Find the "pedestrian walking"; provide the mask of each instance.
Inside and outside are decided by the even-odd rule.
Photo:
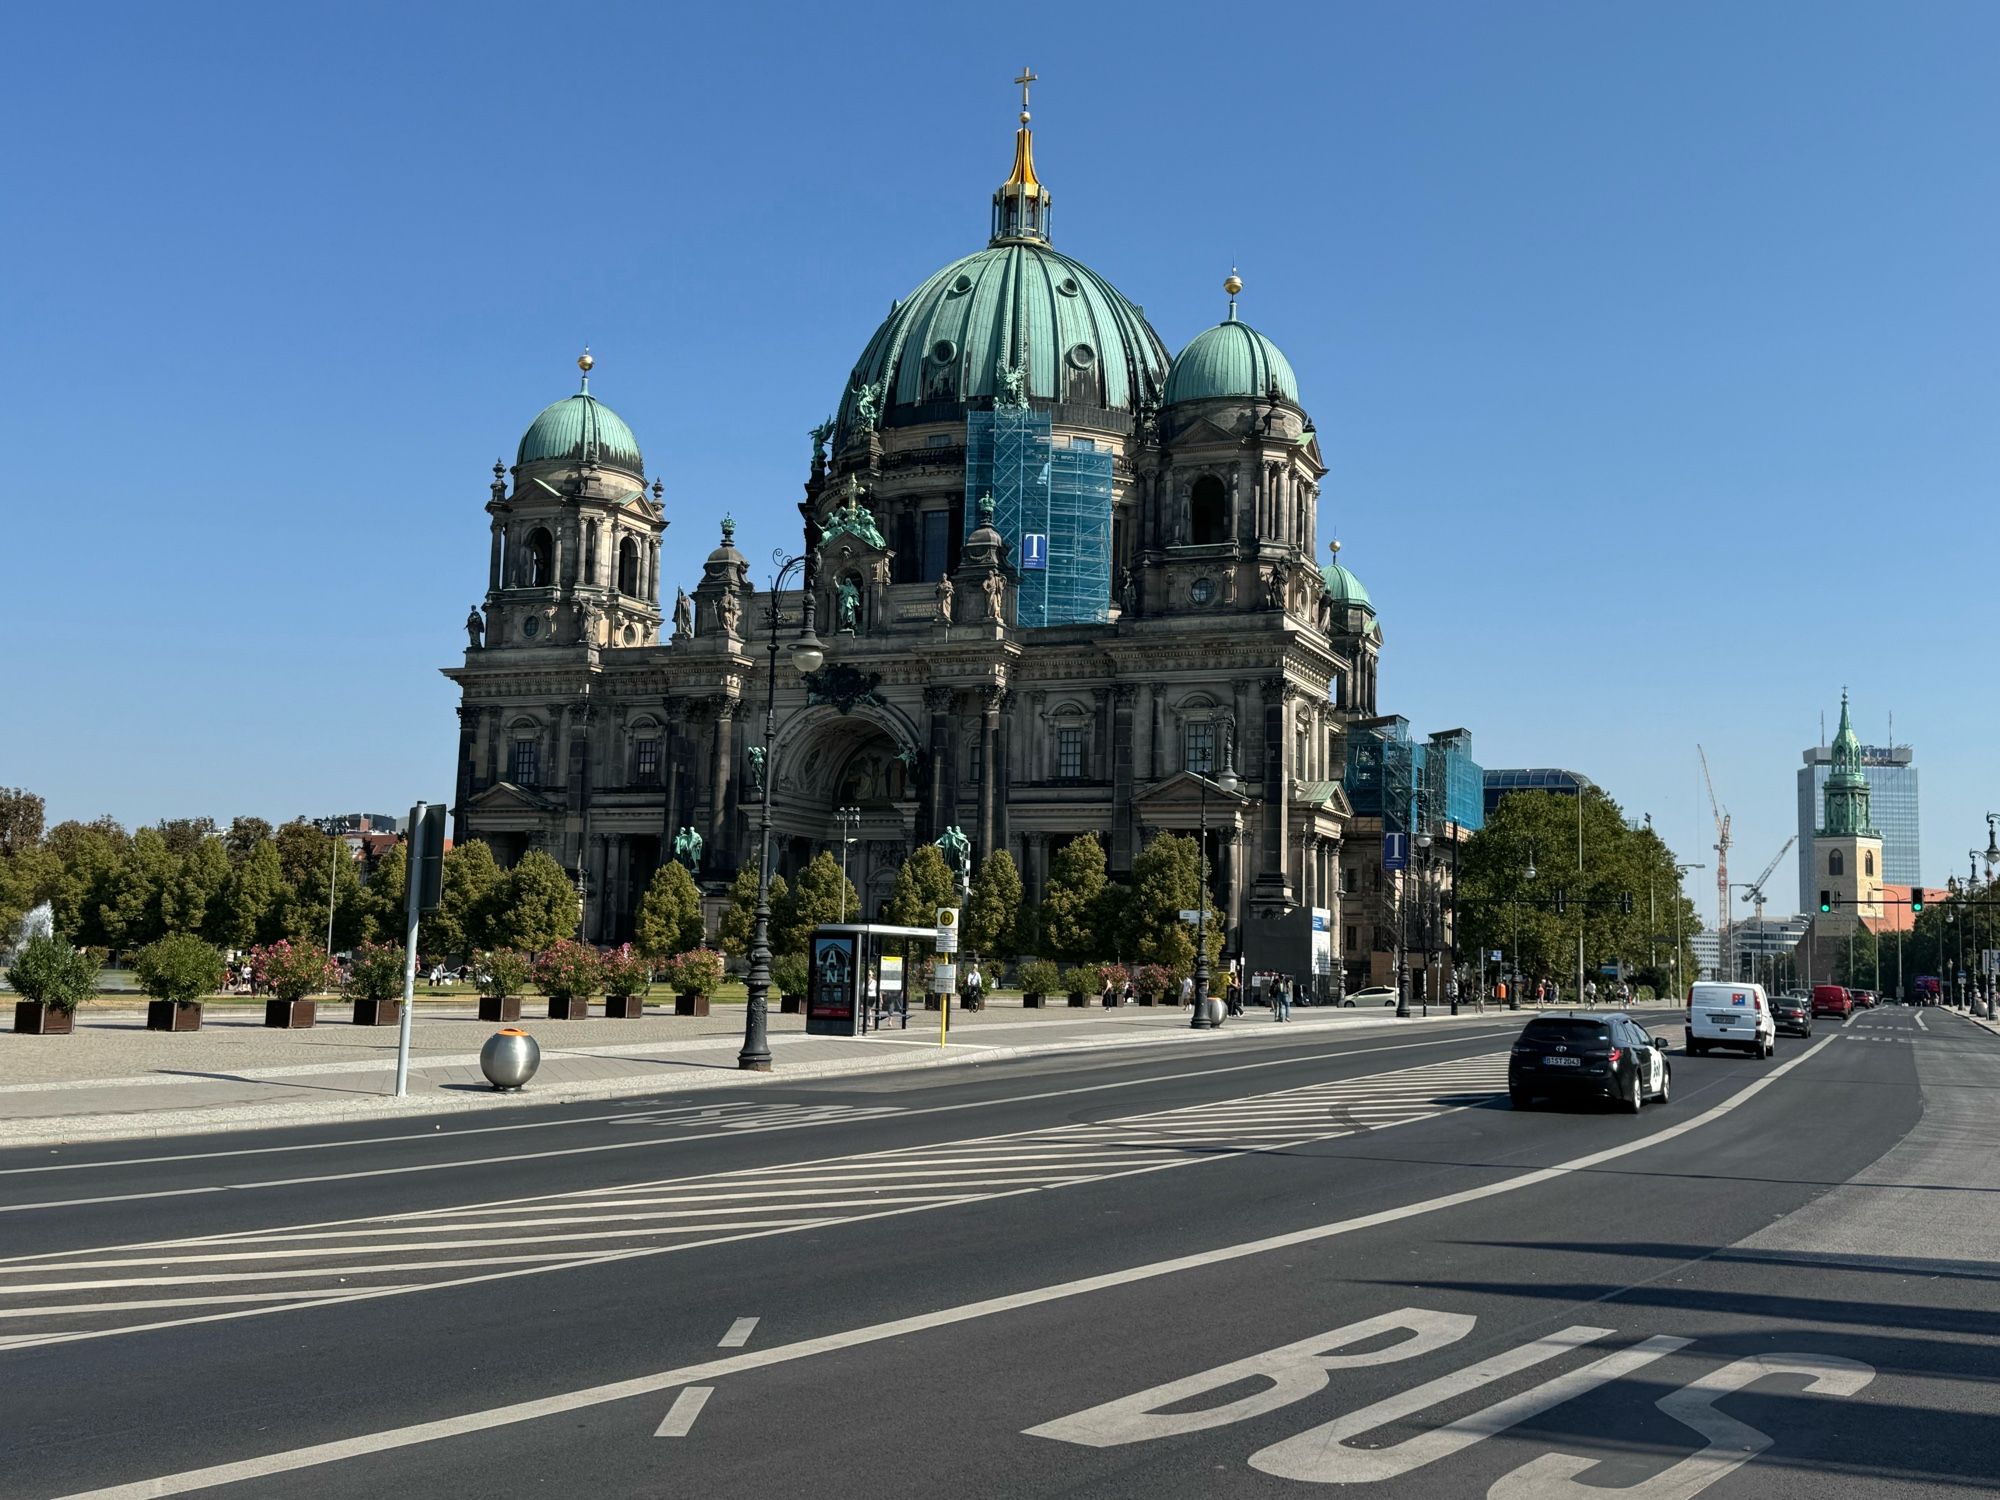
[[[1180,1001],[1183,1008],[1191,1007],[1194,1002],[1194,983],[1191,975],[1183,977],[1180,987]]]
[[[876,1028],[880,1029],[883,1013],[880,1001],[879,987],[876,973],[872,967],[866,971],[865,990],[865,1008],[870,1015]]]
[[[1291,993],[1293,981],[1280,976],[1273,989],[1272,996],[1273,1019],[1277,1022],[1284,1022],[1290,1019],[1292,999]]]
[[[976,958],[969,967],[966,982],[965,1008],[972,1010],[983,1010],[983,977]]]

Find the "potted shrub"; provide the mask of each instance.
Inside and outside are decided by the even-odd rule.
[[[1119,963],[1113,962],[1096,965],[1100,1000],[1107,985],[1111,994],[1110,1005],[1121,1005],[1124,988],[1131,979],[1131,974],[1127,967]]]
[[[802,1013],[809,975],[807,959],[803,954],[783,954],[774,958],[771,963],[772,982],[780,994],[780,1010],[782,1014]]]
[[[651,969],[645,958],[628,943],[600,956],[600,983],[605,995],[605,1015],[614,1019],[638,1019],[643,1016],[645,993],[651,981]]]
[[[1056,992],[1061,982],[1060,972],[1053,962],[1043,959],[1032,959],[1022,964],[1018,972],[1017,981],[1023,993],[1023,1008],[1042,1008],[1047,995]]]
[[[477,1018],[483,1022],[511,1022],[520,1020],[521,994],[529,982],[531,969],[527,957],[510,949],[498,949],[474,955],[475,982],[481,994]]]
[[[1138,1004],[1142,1006],[1154,1006],[1170,1002],[1175,983],[1174,977],[1168,968],[1159,964],[1147,964],[1139,967],[1133,975]]]
[[[667,959],[661,970],[661,979],[676,991],[675,1016],[705,1016],[709,1014],[709,999],[723,982],[726,961],[721,953],[705,947],[699,947]]]
[[[552,1020],[588,1019],[589,996],[597,990],[602,978],[602,967],[598,954],[591,946],[563,938],[542,951],[534,961],[533,973],[536,984],[548,998],[548,1018]]]
[[[367,942],[358,949],[351,964],[345,989],[352,1002],[352,1024],[359,1026],[395,1025],[400,1021],[402,987],[404,972],[404,950],[399,946]]]
[[[100,967],[94,954],[74,948],[49,933],[38,933],[21,947],[7,973],[8,982],[22,998],[15,1005],[14,1031],[27,1034],[71,1034],[75,1007],[95,990]]]
[[[249,955],[257,988],[267,994],[265,1026],[282,1029],[303,1029],[312,1027],[316,1020],[316,1001],[310,998],[325,986],[330,965],[327,954],[315,944],[282,940],[269,945],[254,947]]]
[[[1063,971],[1061,977],[1061,988],[1066,993],[1068,1006],[1072,1008],[1083,1008],[1087,1003],[1087,996],[1095,994],[1098,978],[1097,965],[1077,965]]]
[[[202,1019],[202,996],[218,991],[224,978],[224,959],[219,949],[191,934],[177,933],[160,938],[139,951],[134,960],[134,969],[143,992],[150,997],[146,1026],[150,1030],[173,1031],[199,1030]]]

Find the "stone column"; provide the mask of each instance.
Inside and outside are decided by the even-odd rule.
[[[1011,689],[1001,689],[997,694],[998,725],[988,770],[993,787],[993,825],[988,846],[978,855],[982,859],[994,851],[1007,848],[1009,843],[1009,807],[1012,761],[1014,757],[1016,696]]]
[[[930,716],[930,776],[929,799],[930,829],[919,836],[935,839],[952,823],[954,812],[954,782],[950,744],[950,716],[953,694],[949,687],[933,686],[925,689],[925,704]]]
[[[491,524],[491,542],[489,572],[489,591],[498,591],[502,585],[503,545],[504,528],[501,519],[495,516]]]
[[[716,701],[709,748],[710,760],[709,781],[711,800],[702,861],[704,873],[712,875],[726,866],[725,851],[726,831],[728,827],[729,795],[734,761],[733,733],[736,703],[724,697]]]
[[[1111,851],[1111,868],[1119,873],[1129,871],[1134,857],[1133,826],[1134,761],[1133,724],[1136,692],[1133,683],[1117,683],[1113,689],[1112,780],[1113,812]]]
[[[1001,690],[993,686],[982,690],[979,731],[981,746],[981,769],[978,840],[974,854],[975,870],[978,861],[988,856],[995,846],[997,793],[1000,767],[999,735]]]
[[[1259,695],[1263,712],[1262,758],[1263,846],[1256,895],[1257,904],[1280,909],[1291,901],[1288,841],[1289,788],[1287,782],[1286,732],[1289,686],[1281,676],[1261,679]]]

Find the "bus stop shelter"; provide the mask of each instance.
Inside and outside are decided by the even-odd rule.
[[[940,936],[936,928],[867,924],[829,924],[814,928],[809,939],[809,974],[805,1013],[807,1034],[850,1037],[865,1034],[870,1024],[866,1002],[866,976],[875,970],[886,945],[891,941],[918,940],[936,944]]]

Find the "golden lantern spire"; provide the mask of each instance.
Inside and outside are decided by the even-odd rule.
[[[589,374],[594,367],[595,361],[587,344],[582,353],[578,358],[576,363],[582,374],[581,390],[587,394]]]
[[[1048,238],[1048,208],[1051,194],[1040,182],[1034,166],[1029,87],[1039,78],[1026,66],[1013,81],[1022,91],[1013,165],[1008,178],[994,194],[993,241],[1028,239],[1046,242]]]

